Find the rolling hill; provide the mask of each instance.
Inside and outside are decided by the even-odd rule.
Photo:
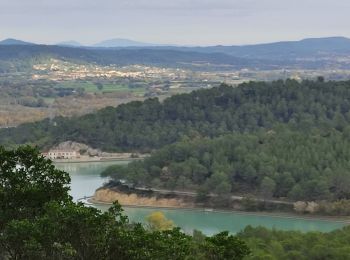
[[[343,37],[329,37],[325,38],[311,38],[298,41],[288,41],[271,43],[239,46],[221,46],[199,47],[180,48],[184,50],[202,52],[208,53],[217,52],[235,56],[237,57],[252,58],[267,59],[271,60],[292,59],[307,57],[312,57],[316,58],[323,57],[330,55],[339,55],[350,54],[350,39]]]
[[[60,46],[50,45],[37,45],[13,39],[8,39],[0,42],[0,59],[10,61],[22,62],[31,58],[46,56],[69,60],[74,60],[82,62],[91,62],[103,65],[127,65],[138,64],[156,66],[181,67],[206,70],[227,70],[247,68],[262,70],[285,69],[350,69],[350,40],[343,37],[330,37],[326,38],[305,39],[300,41],[282,42],[263,44],[240,46],[183,47],[154,45],[122,39],[116,39],[103,42],[93,47],[83,47],[74,42],[61,43]]]
[[[1,41],[0,40],[0,45],[34,45],[34,43],[27,42],[15,39],[9,38]]]
[[[132,40],[119,38],[114,38],[116,39],[111,39],[100,42],[93,45],[93,47],[102,47],[106,48],[121,47],[141,47],[158,46],[158,44],[155,44],[140,42]]]
[[[95,113],[76,118],[57,118],[53,121],[45,120],[40,122],[22,125],[18,127],[0,130],[0,144],[14,144],[33,143],[43,147],[48,147],[61,142],[69,140],[85,143],[95,148],[101,148],[105,150],[152,150],[174,142],[180,139],[185,135],[194,137],[199,136],[213,137],[232,132],[249,132],[261,129],[271,129],[274,125],[284,124],[303,131],[314,128],[322,129],[326,132],[331,128],[335,128],[341,131],[350,123],[350,105],[348,101],[350,97],[350,82],[317,82],[307,81],[300,83],[288,79],[286,82],[280,81],[269,83],[255,83],[243,84],[235,89],[226,85],[219,88],[205,89],[186,94],[172,96],[161,103],[156,99],[149,99],[143,102],[133,102],[114,108],[108,107]]]
[[[146,48],[138,49],[114,49],[104,48],[100,49],[47,45],[25,45],[21,46],[15,45],[0,45],[0,59],[10,61],[23,61],[27,59],[44,56],[57,58],[65,60],[74,60],[86,62],[91,62],[103,65],[108,65],[112,64],[119,65],[127,65],[138,64],[158,66],[181,67],[190,66],[194,64],[208,65],[223,65],[238,69],[246,67],[268,67],[269,63],[264,61],[250,60],[242,58],[238,58],[222,53],[211,53],[189,52],[173,49],[150,49]]]

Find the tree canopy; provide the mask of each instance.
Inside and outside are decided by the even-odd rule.
[[[336,82],[304,81],[300,83],[294,80],[244,83],[237,87],[223,85],[217,88],[199,90],[188,94],[175,95],[161,102],[156,98],[124,104],[116,108],[108,107],[95,113],[75,118],[58,118],[22,125],[16,128],[0,129],[0,143],[8,145],[29,144],[35,144],[42,148],[48,148],[55,144],[69,140],[85,143],[94,147],[109,151],[149,151],[180,140],[186,135],[190,138],[199,137],[214,137],[233,132],[253,132],[263,129],[270,129],[279,124],[284,124],[306,132],[313,128],[326,129],[332,128],[342,132],[350,121],[350,82]]]
[[[200,242],[196,241],[190,236],[182,232],[178,227],[164,231],[150,230],[137,223],[132,223],[123,215],[121,207],[116,204],[104,213],[93,207],[87,207],[80,203],[74,203],[68,193],[70,180],[68,174],[55,169],[50,161],[40,156],[38,151],[29,147],[21,147],[13,151],[6,150],[0,146],[0,259],[7,259],[96,259],[209,259],[241,259],[251,252],[242,240],[227,233],[221,233],[210,238],[206,238]]]
[[[310,232],[306,233],[295,231],[290,231],[270,230],[263,227],[254,228],[249,226],[242,231],[238,233],[238,237],[244,240],[252,250],[252,254],[245,258],[248,260],[265,259],[304,260],[335,259],[334,260],[343,259],[345,260],[350,259],[350,248],[349,244],[350,234],[350,228],[346,227],[329,233],[315,232]]]
[[[112,176],[115,180],[124,179],[137,185],[179,190],[196,190],[200,192],[206,191],[220,195],[232,193],[249,193],[266,198],[275,197],[286,197],[292,200],[327,200],[350,199],[350,191],[349,187],[350,179],[350,164],[349,160],[350,154],[350,128],[346,127],[342,132],[332,129],[325,131],[315,130],[307,133],[289,129],[285,127],[278,127],[273,130],[250,133],[242,133],[228,134],[212,139],[206,138],[186,139],[171,145],[166,146],[156,151],[149,157],[142,161],[135,161],[126,166],[112,166],[106,169],[102,175]]]

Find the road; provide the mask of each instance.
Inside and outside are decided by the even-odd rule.
[[[198,193],[194,192],[185,191],[173,190],[159,189],[153,188],[135,187],[136,190],[143,191],[152,191],[160,194],[164,194],[166,195],[168,194],[181,195],[196,197]],[[264,202],[276,204],[291,205],[293,205],[293,202],[286,201],[280,200],[269,199],[257,198],[250,198],[253,200],[259,202]],[[231,199],[236,200],[242,200],[246,197],[242,196],[233,195],[232,194]],[[207,196],[212,197],[216,197],[219,195],[211,193]]]

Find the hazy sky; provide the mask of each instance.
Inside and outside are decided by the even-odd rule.
[[[140,41],[154,43],[168,43],[194,45],[233,44],[242,44],[283,40],[295,40],[310,37],[337,36],[345,36],[350,37],[350,0],[55,0],[0,0],[0,39],[11,37],[39,43],[54,43],[62,41],[73,40],[88,44],[111,38],[127,38]]]

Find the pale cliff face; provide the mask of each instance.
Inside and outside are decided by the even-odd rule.
[[[185,202],[179,198],[171,198],[171,199],[151,197],[143,197],[136,194],[126,194],[115,191],[108,189],[100,189],[95,192],[93,197],[93,201],[107,203],[112,203],[118,201],[121,205],[138,206],[142,206],[165,207],[193,207],[194,205],[193,203]]]

